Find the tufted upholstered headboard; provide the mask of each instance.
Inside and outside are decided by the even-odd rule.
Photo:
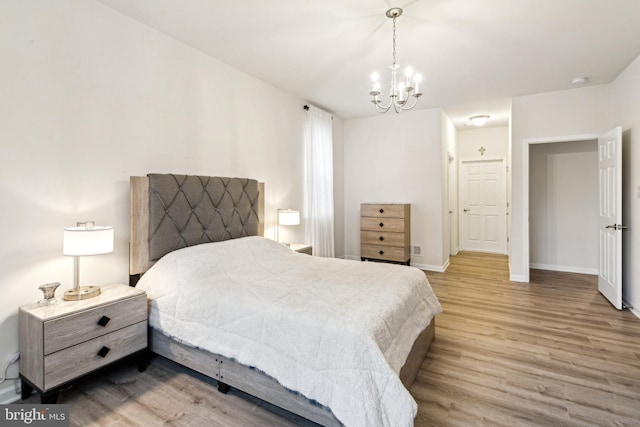
[[[165,254],[184,247],[247,236],[264,234],[264,184],[251,179],[164,174],[150,174],[146,176],[130,176],[131,214],[130,275],[134,276],[143,273]]]

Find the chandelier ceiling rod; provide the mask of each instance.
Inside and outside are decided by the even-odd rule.
[[[372,97],[372,102],[378,112],[385,113],[392,107],[397,114],[404,110],[412,109],[417,103],[418,99],[422,94],[419,89],[419,84],[422,79],[420,74],[413,74],[413,70],[408,66],[405,71],[406,82],[398,82],[397,75],[398,67],[396,53],[396,20],[403,12],[401,8],[390,8],[385,15],[393,20],[393,62],[389,67],[391,71],[391,80],[389,92],[389,105],[383,106],[379,97],[381,93],[380,90],[379,73],[373,73],[372,78],[372,89],[370,93]],[[410,96],[415,97],[410,106],[407,102]]]

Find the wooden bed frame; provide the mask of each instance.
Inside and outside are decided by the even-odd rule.
[[[253,368],[241,364],[219,355],[185,345],[168,337],[154,328],[150,328],[150,350],[155,353],[217,380],[219,391],[225,393],[232,387],[315,422],[324,426],[342,426],[329,409],[313,402],[298,393],[293,392],[284,387],[271,377]],[[130,180],[131,212],[130,272],[133,287],[137,278],[154,264],[149,259],[149,178],[145,176],[132,176]],[[435,317],[429,325],[417,338],[407,359],[400,372],[400,379],[407,389],[411,387],[434,338]],[[264,184],[259,182],[259,234],[264,235]]]

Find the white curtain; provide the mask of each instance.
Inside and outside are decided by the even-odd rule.
[[[304,134],[305,170],[305,185],[304,204],[306,221],[305,234],[306,239],[312,246],[314,256],[334,257],[335,253],[334,246],[334,214],[333,191],[333,160],[332,137],[332,116],[326,112],[313,106],[307,106]]]

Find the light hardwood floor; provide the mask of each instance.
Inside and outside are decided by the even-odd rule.
[[[640,320],[628,311],[617,311],[597,292],[597,277],[588,275],[532,270],[530,284],[509,282],[507,258],[488,254],[462,253],[452,259],[452,264],[445,274],[427,273],[429,279],[445,310],[437,319],[435,340],[411,391],[420,405],[415,425],[465,426],[470,425],[510,426],[521,425],[604,425],[615,426],[640,425]]]
[[[531,284],[509,282],[506,257],[484,254],[462,253],[454,257],[446,273],[426,273],[444,308],[436,323],[436,337],[411,392],[420,406],[415,426],[464,426],[567,425],[640,426],[640,320],[627,311],[617,312],[598,292],[594,276],[531,270]],[[138,373],[134,365],[123,365],[104,375],[88,379],[60,394],[60,403],[70,403],[71,426],[165,425],[186,426],[278,426],[313,425],[233,390],[227,396],[217,392],[215,382],[185,369],[165,359],[156,357],[145,373]],[[33,395],[28,401],[39,402]]]

